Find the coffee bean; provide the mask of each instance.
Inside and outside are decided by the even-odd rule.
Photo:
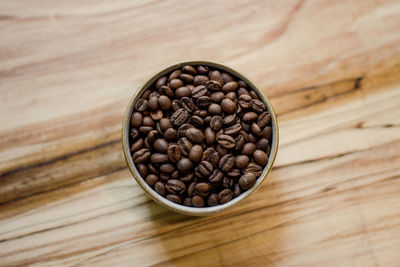
[[[204,198],[198,195],[195,195],[192,199],[192,205],[195,207],[203,207],[205,203]]]
[[[267,150],[269,146],[269,143],[267,139],[263,138],[259,140],[258,140],[256,144],[257,149],[264,151],[268,151]]]
[[[251,107],[252,105],[252,99],[250,95],[246,94],[243,94],[239,96],[239,101],[238,99],[239,104],[241,107],[246,109]]]
[[[196,87],[191,91],[191,96],[196,99],[202,96],[206,96],[208,92],[207,87],[203,85],[200,85]]]
[[[180,147],[181,153],[182,155],[187,156],[188,156],[191,148],[192,148],[192,143],[185,137],[183,137],[178,140],[178,146]]]
[[[220,204],[224,204],[228,202],[232,199],[233,195],[233,193],[231,189],[225,189],[221,191],[218,195],[218,200]]]
[[[156,167],[152,164],[151,163],[147,165],[148,167],[149,172],[155,174],[159,174],[159,172]]]
[[[205,85],[206,86],[208,90],[213,91],[217,91],[221,90],[221,85],[218,81],[210,80],[206,82]]]
[[[131,126],[137,128],[141,126],[142,124],[143,117],[141,113],[139,112],[134,112],[132,113],[131,122]]]
[[[143,139],[142,138],[138,139],[135,143],[132,144],[130,151],[131,149],[131,152],[135,152],[142,148],[143,146]]]
[[[271,140],[272,132],[272,128],[269,126],[265,127],[262,131],[262,136],[270,141]]]
[[[236,167],[241,169],[246,168],[249,163],[249,157],[245,155],[237,155],[235,161]]]
[[[182,137],[184,137],[186,135],[186,131],[190,128],[191,128],[195,127],[193,125],[188,123],[186,123],[182,124],[181,126],[179,126],[178,130],[178,134]]]
[[[225,172],[227,172],[233,168],[235,163],[235,157],[231,154],[226,154],[220,159],[219,164],[219,169],[220,169]]]
[[[162,164],[160,167],[160,172],[168,174],[172,174],[175,170],[175,169],[174,165],[173,165],[169,163],[165,163],[167,164]]]
[[[216,147],[216,150],[221,157],[229,153],[229,150],[225,148],[218,144]]]
[[[251,97],[247,89],[242,87],[241,86],[238,90],[238,94],[239,96],[244,95],[249,95]]]
[[[163,76],[158,79],[157,80],[155,84],[156,89],[158,89],[166,84],[166,83],[168,79],[166,76]]]
[[[236,92],[229,92],[226,94],[226,98],[231,100],[235,102],[236,104],[237,100],[237,97]]]
[[[256,150],[255,152],[254,150],[253,156],[256,163],[262,166],[265,166],[267,164],[268,160],[268,156],[264,151],[260,150]]]
[[[244,171],[244,174],[251,173],[255,174],[256,176],[257,177],[261,175],[262,171],[263,168],[259,165],[255,163],[252,162],[250,163],[249,164]]]
[[[167,129],[164,133],[164,138],[167,139],[165,140],[170,142],[172,141],[176,141],[178,138],[178,134],[176,130],[172,128]]]
[[[198,74],[203,75],[207,75],[209,71],[209,67],[207,66],[198,66],[197,69]]]
[[[166,153],[168,148],[168,143],[165,139],[161,139],[159,138],[154,141],[153,146],[155,150],[162,153]]]
[[[187,111],[182,108],[180,108],[171,115],[171,121],[173,125],[178,127],[188,121],[190,115]]]
[[[207,111],[205,110],[195,110],[197,111],[193,112],[193,115],[198,116],[202,118],[205,118],[207,115]]]
[[[164,95],[162,95],[158,97],[158,104],[163,111],[168,110],[171,106],[171,102],[170,98]]]
[[[194,76],[186,73],[183,73],[179,75],[179,79],[183,81],[184,83],[188,84],[193,82],[194,80]]]
[[[196,128],[192,127],[187,130],[185,134],[186,136],[191,142],[200,144],[204,142],[204,137],[205,139],[203,132],[199,130]]]
[[[208,206],[212,207],[213,206],[217,206],[219,204],[218,201],[218,195],[215,193],[213,193],[209,195],[207,199],[207,202]]]
[[[194,78],[194,85],[197,86],[201,85],[205,85],[208,80],[209,80],[207,76],[201,75],[196,75]]]
[[[221,103],[222,110],[227,114],[230,114],[235,112],[236,108],[236,104],[230,99],[223,99]]]
[[[150,115],[152,119],[156,121],[160,120],[163,116],[163,114],[162,110],[156,110],[158,111],[154,111],[150,112]]]
[[[245,122],[241,122],[242,128],[243,131],[246,132],[250,131],[250,124],[249,124]],[[246,141],[248,141],[246,137],[247,136],[244,136]]]
[[[247,112],[243,115],[242,120],[245,122],[250,122],[255,121],[258,117],[256,113],[254,112]]]
[[[245,141],[242,134],[240,134],[236,136],[235,139],[236,143],[235,146],[235,150],[242,150],[242,149],[244,145]]]
[[[179,98],[187,97],[191,95],[191,92],[189,88],[184,86],[179,88],[175,91],[175,96]]]
[[[261,113],[258,117],[258,119],[257,124],[262,128],[266,126],[270,123],[271,119],[271,114],[268,112],[265,112]]]
[[[156,192],[160,195],[163,196],[165,196],[166,192],[165,185],[163,182],[159,181],[157,182],[156,182],[154,187]]]
[[[210,104],[208,108],[208,112],[213,115],[217,115],[221,114],[222,110],[220,105],[213,103],[211,104]]]
[[[158,180],[158,176],[154,174],[149,174],[146,178],[145,180],[148,185],[152,187],[153,187]]]
[[[184,96],[181,100],[182,106],[185,110],[191,113],[195,111],[196,110],[196,106],[191,98],[185,97]]]
[[[261,130],[260,126],[256,123],[252,123],[251,128],[252,133],[256,136],[261,136]]]
[[[166,199],[168,199],[168,200],[177,204],[180,204],[181,202],[181,197],[177,195],[172,194],[168,194],[167,196],[166,194]]]
[[[172,97],[174,96],[174,92],[173,91],[170,87],[166,86],[163,86],[159,88],[159,93],[162,95],[169,96],[167,97]]]
[[[169,75],[168,80],[169,81],[174,80],[172,79],[177,79],[182,72],[180,72],[182,71],[178,69],[176,70],[175,70]]]
[[[167,163],[168,161],[168,156],[169,155],[160,153],[156,153],[151,155],[151,162],[154,163],[158,164]]]
[[[186,173],[190,171],[192,169],[193,165],[191,161],[187,158],[183,158],[177,162],[177,169],[182,173]]]
[[[210,175],[213,171],[213,166],[210,162],[206,161],[201,161],[198,167],[199,168],[199,172],[204,176],[206,177]]]
[[[207,127],[204,132],[205,136],[205,140],[208,145],[209,143],[209,145],[214,143],[216,138],[215,135],[214,131],[209,127]]]
[[[228,173],[227,171],[227,176],[235,180],[236,180],[240,177],[241,173],[241,170],[237,169],[231,169]]]
[[[211,102],[210,97],[208,96],[202,96],[197,99],[196,103],[199,108],[205,108],[209,106]]]
[[[245,143],[241,152],[243,154],[249,156],[253,154],[256,149],[256,145],[253,143]]]
[[[215,169],[214,170],[210,176],[209,175],[208,180],[210,183],[217,184],[221,182],[224,176],[223,172],[219,171],[221,170]]]
[[[209,76],[210,80],[216,81],[221,85],[219,86],[223,86],[224,85],[224,81],[221,74],[218,70],[213,70],[215,71],[211,71]]]
[[[159,173],[158,176],[160,177],[161,181],[166,182],[170,179],[170,174],[166,173]]]
[[[204,124],[204,120],[199,116],[192,116],[191,118],[191,122],[194,127],[199,128],[203,128]]]
[[[255,183],[256,179],[256,177],[254,173],[247,173],[240,177],[239,181],[238,182],[239,185],[242,190],[247,190],[251,188]]]
[[[159,107],[158,102],[158,96],[154,96],[150,97],[150,98],[148,102],[148,106],[149,110],[154,111],[158,110]]]
[[[242,193],[242,189],[241,191],[239,184],[237,182],[234,187],[234,197],[237,197]]]
[[[256,92],[252,90],[250,90],[249,93],[251,97],[255,100],[259,100],[259,98]]]
[[[193,173],[189,173],[184,176],[180,178],[180,181],[185,182],[183,183],[190,184],[192,181],[193,183],[194,178],[194,174]],[[179,174],[178,178],[180,176]]]
[[[147,169],[146,165],[142,164],[139,164],[136,166],[138,171],[142,177],[146,177],[148,174],[148,167]]]
[[[233,189],[234,185],[234,183],[233,179],[230,178],[226,176],[223,179],[222,183],[222,187],[226,189]]]
[[[173,194],[177,194],[179,195],[184,193],[186,189],[186,186],[182,181],[174,179],[170,179],[165,186],[166,190],[171,193]]]
[[[188,196],[190,197],[194,196],[195,191],[195,187],[197,183],[195,182],[193,182],[189,184],[187,192]]]
[[[200,161],[202,157],[203,153],[203,148],[199,145],[194,145],[190,150],[189,154],[189,158],[191,161],[196,163]]]
[[[215,92],[210,95],[211,102],[212,101],[216,103],[220,103],[225,97],[225,94],[223,92],[219,91],[217,92]]]
[[[241,124],[237,123],[233,125],[232,126],[225,129],[224,132],[225,134],[229,135],[234,136],[240,133],[240,132],[242,128]]]
[[[231,149],[235,147],[235,139],[232,137],[228,135],[223,134],[219,136],[217,142],[218,140],[218,144],[227,149]]]
[[[219,131],[220,130],[222,126],[223,120],[221,116],[216,115],[211,118],[210,125],[211,129],[215,131]]]
[[[182,69],[183,72],[193,75],[196,75],[197,73],[196,69],[193,66],[189,65],[185,65]]]
[[[175,170],[171,175],[171,179],[179,179],[181,175],[180,174],[178,170]]]
[[[183,202],[183,205],[188,207],[192,207],[192,198],[188,197],[186,197]]]
[[[224,83],[228,83],[229,82],[234,81],[234,79],[230,74],[226,73],[221,73],[222,78],[224,82]]]
[[[232,92],[232,91],[236,91],[238,88],[238,83],[234,81],[232,81],[227,83],[222,87],[222,91],[225,93]]]
[[[177,90],[179,88],[184,86],[183,80],[182,82],[180,79],[174,79],[170,80],[168,87],[169,86],[172,90]]]
[[[150,157],[151,155],[151,153],[149,149],[144,148],[137,151],[132,155],[132,160],[133,158],[134,163],[138,164],[146,162]]]
[[[144,112],[146,109],[147,111],[148,101],[141,98],[136,102],[135,107],[135,109],[139,112]]]
[[[199,196],[206,197],[209,195],[209,192],[211,188],[209,184],[207,183],[198,183],[195,187],[195,191]]]
[[[214,148],[210,147],[203,152],[203,155],[202,160],[205,160],[211,163],[212,163],[213,166],[216,167],[220,160],[220,156],[219,155],[215,150]]]
[[[160,127],[162,131],[166,131],[168,129],[172,127],[172,123],[171,123],[170,119],[166,118],[162,118],[161,120],[160,118]]]
[[[252,102],[252,108],[254,111],[259,113],[263,112],[266,108],[265,104],[261,101],[257,99],[253,99]]]

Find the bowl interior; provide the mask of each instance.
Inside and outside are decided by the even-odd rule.
[[[274,162],[278,147],[278,127],[276,117],[272,107],[270,103],[263,93],[250,81],[244,76],[232,69],[218,63],[206,61],[185,61],[170,66],[158,72],[145,82],[134,94],[126,110],[123,122],[122,135],[123,149],[126,161],[134,177],[139,184],[152,199],[162,206],[179,213],[187,215],[192,215],[197,216],[208,215],[223,211],[236,205],[248,197],[252,193],[257,190],[269,172]],[[176,69],[184,66],[185,65],[193,65],[191,66],[205,65],[228,73],[246,82],[249,87],[254,90],[266,105],[271,115],[272,141],[270,145],[271,149],[268,162],[264,168],[262,174],[258,177],[254,186],[237,197],[226,203],[212,207],[201,207],[203,208],[189,207],[174,203],[161,196],[150,187],[140,175],[133,161],[130,151],[129,136],[130,124],[130,120],[135,104],[142,94],[147,89],[160,77]]]

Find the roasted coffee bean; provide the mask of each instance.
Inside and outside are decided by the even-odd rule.
[[[255,152],[254,150],[253,156],[256,163],[262,166],[265,166],[267,164],[268,160],[268,156],[264,151],[260,150],[256,150]]]
[[[201,160],[203,153],[203,148],[199,145],[194,145],[190,150],[189,154],[189,158],[191,161],[196,163],[201,161]]]
[[[224,85],[224,81],[221,74],[218,70],[215,70],[210,72],[209,79],[215,81],[219,82],[221,86]]]
[[[257,139],[251,132],[248,136],[248,141],[254,143],[258,140]]]
[[[184,86],[179,88],[175,91],[175,96],[179,98],[187,97],[190,96],[191,92],[191,90],[187,87]]]
[[[223,147],[218,144],[216,147],[216,150],[221,157],[229,153],[229,150]]]
[[[229,135],[223,134],[219,136],[217,140],[218,142],[218,144],[227,149],[231,149],[235,147],[235,139]]]
[[[187,97],[183,97],[181,100],[182,106],[185,110],[191,113],[195,111],[196,110],[196,106],[191,98]]]
[[[238,90],[238,94],[239,96],[244,95],[249,95],[251,97],[247,89],[242,87],[241,86]]]
[[[181,197],[177,195],[172,194],[168,194],[167,196],[166,194],[166,199],[168,199],[168,200],[177,204],[180,204],[181,202]]]
[[[156,81],[155,85],[156,89],[158,89],[166,84],[167,80],[168,80],[167,76],[163,76],[161,77]]]
[[[158,96],[154,96],[150,97],[150,98],[148,102],[148,107],[150,111],[154,111],[158,110],[159,107],[158,102]]]
[[[188,156],[191,148],[192,148],[192,143],[185,137],[183,137],[178,140],[178,146],[180,147],[181,153],[182,155],[187,156]]]
[[[141,98],[136,102],[135,109],[139,112],[144,112],[146,109],[147,111],[148,101]]]
[[[235,157],[231,154],[226,154],[220,159],[219,164],[219,169],[225,172],[227,172],[233,168],[235,163]]]
[[[166,182],[170,179],[170,174],[166,173],[159,173],[158,176],[160,177],[161,181]]]
[[[234,79],[230,74],[226,73],[221,73],[222,78],[224,82],[224,83],[228,83],[229,82],[234,81]]]
[[[234,81],[232,81],[227,83],[222,87],[222,91],[225,93],[232,92],[232,91],[236,91],[238,88],[238,83]]]
[[[197,69],[198,74],[203,75],[207,75],[209,71],[209,67],[207,66],[198,66]]]
[[[200,85],[196,87],[191,91],[191,96],[196,99],[202,96],[206,96],[208,93],[207,87],[203,85]]]
[[[201,161],[198,167],[199,170],[202,175],[206,177],[210,175],[213,171],[213,166],[210,162],[206,161]]]
[[[186,131],[190,128],[191,128],[195,127],[191,124],[185,123],[186,124],[181,124],[183,125],[179,126],[178,130],[178,134],[182,137],[184,137],[186,135]]]
[[[175,170],[171,175],[171,179],[179,179],[181,176],[178,170]]]
[[[188,84],[193,82],[194,80],[194,76],[186,73],[183,73],[179,75],[179,79],[183,81],[184,83]]]
[[[171,105],[173,110],[176,111],[177,111],[177,110],[182,108],[182,105],[180,101],[176,99],[174,100],[173,100]]]
[[[215,92],[210,95],[211,102],[212,101],[216,103],[220,103],[225,97],[225,94],[223,92],[219,91],[217,92]]]
[[[199,144],[203,143],[205,138],[203,132],[196,128],[193,127],[188,129],[187,130],[185,133],[186,136],[191,142]]]
[[[268,140],[270,141],[271,140],[272,132],[272,128],[269,126],[265,127],[264,128],[262,131],[262,136]]]
[[[265,104],[261,101],[257,99],[253,99],[255,98],[253,96],[252,105],[252,109],[256,112],[260,113],[264,111],[266,108]]]
[[[235,160],[235,164],[237,168],[242,169],[246,167],[247,167],[247,164],[248,166],[250,160],[248,156],[244,155],[239,155],[237,156],[236,156]]]
[[[183,158],[177,162],[177,170],[178,168],[179,172],[184,173],[184,174],[188,172],[192,169],[193,165],[191,161],[187,158]]]
[[[160,127],[162,131],[166,131],[168,129],[172,127],[172,123],[171,123],[170,119],[166,118],[162,118],[160,121]]]
[[[209,105],[208,108],[208,112],[213,115],[217,115],[221,114],[222,110],[220,105],[213,103]]]
[[[197,99],[196,103],[199,108],[206,108],[210,106],[211,101],[209,96],[202,96]]]
[[[152,148],[152,144],[148,141],[148,137],[145,138],[143,144],[144,142],[144,147],[148,149],[151,149]]]
[[[206,116],[204,120],[205,124],[210,124],[212,117],[213,116]]]
[[[162,118],[163,118],[163,114],[162,110],[156,110],[158,111],[154,111],[150,112],[150,115],[153,120],[158,121]]]
[[[154,141],[153,146],[155,150],[162,153],[166,153],[168,148],[168,143],[165,139],[161,139],[159,138]]]
[[[242,128],[241,124],[237,123],[229,127],[224,130],[224,133],[231,136],[235,136],[235,135],[239,134],[242,129]]]
[[[214,170],[210,176],[209,175],[208,180],[210,183],[217,184],[221,182],[224,176],[223,172],[219,171],[221,170],[215,169]]]
[[[218,200],[220,204],[224,204],[228,202],[232,199],[233,195],[233,193],[231,189],[225,189],[221,191],[218,195]]]
[[[186,197],[183,202],[183,205],[188,207],[192,207],[192,198],[188,197]]]
[[[236,136],[235,139],[236,143],[235,146],[235,150],[242,150],[243,147],[245,143],[245,141],[242,134],[240,134]]]
[[[219,155],[215,150],[214,148],[210,147],[203,152],[203,155],[202,160],[204,160],[208,161],[212,163],[214,167],[216,167],[220,160],[220,156]]]
[[[242,189],[241,191],[239,184],[237,182],[234,187],[234,197],[237,197],[242,193]]]
[[[146,178],[145,180],[148,185],[152,187],[153,187],[158,180],[158,176],[154,174],[149,174]]]
[[[176,141],[178,138],[178,134],[176,130],[172,128],[167,129],[164,133],[164,135],[163,135],[166,140],[167,141],[171,142],[172,141]]]
[[[165,185],[163,182],[159,181],[155,183],[155,190],[159,195],[164,196],[165,196],[166,192]]]
[[[137,151],[132,155],[132,160],[133,158],[134,163],[138,164],[146,162],[150,157],[151,155],[151,153],[149,149],[144,148]]]
[[[131,122],[131,126],[137,128],[141,126],[142,124],[143,117],[141,113],[139,112],[134,112],[132,113]]]
[[[142,138],[138,139],[135,143],[133,143],[130,149],[132,153],[137,151],[143,147],[143,143],[144,143]]]
[[[209,195],[207,199],[207,202],[208,206],[212,207],[213,206],[217,206],[219,204],[218,201],[218,195],[215,193],[213,193]]]
[[[267,150],[269,146],[269,143],[267,139],[263,138],[259,140],[258,140],[256,144],[257,149],[264,151],[268,151]]]
[[[244,114],[242,118],[243,121],[246,122],[250,122],[255,121],[258,117],[256,113],[254,112],[248,112]]]
[[[250,95],[246,94],[243,94],[239,96],[239,98],[238,102],[241,107],[246,109],[251,107],[252,105],[252,99]]]
[[[163,95],[170,97],[173,97],[174,95],[174,93],[172,89],[167,86],[163,86],[159,88],[159,92],[162,96]]]
[[[245,155],[249,156],[253,154],[256,149],[256,145],[253,143],[245,143],[241,152],[244,156]]]
[[[268,112],[265,112],[261,113],[258,117],[258,119],[257,124],[262,128],[266,126],[270,123],[271,119],[271,114]]]
[[[196,180],[197,180],[201,179],[201,181],[203,177],[204,178],[203,176],[198,169],[198,167],[195,167],[194,172],[193,172],[196,178]],[[197,179],[198,178],[200,179]]]
[[[216,115],[211,118],[210,125],[211,129],[215,131],[219,131],[220,130],[222,126],[223,120],[221,116]]]
[[[207,197],[209,194],[211,188],[209,184],[207,183],[198,183],[197,185],[196,183],[195,190],[196,194],[197,194],[203,197]]]
[[[147,169],[146,165],[142,164],[139,164],[136,166],[138,171],[142,177],[146,177],[148,173],[148,167]]]
[[[214,131],[209,127],[207,127],[204,132],[205,138],[206,143],[209,144],[209,145],[214,143],[216,138]]]
[[[187,111],[182,108],[180,108],[171,115],[171,121],[174,126],[178,127],[186,122],[187,122],[190,117],[190,115]]]
[[[194,174],[193,173],[189,173],[179,179],[181,180],[181,181],[187,184],[191,184],[189,183],[193,182],[194,178]]]
[[[201,85],[205,85],[208,80],[209,80],[207,76],[201,75],[196,75],[194,78],[194,85],[197,86]]]
[[[177,90],[179,88],[184,86],[184,83],[179,79],[174,79],[170,80],[170,81],[168,86],[173,90]]]
[[[234,185],[234,183],[233,179],[230,178],[226,176],[223,179],[222,183],[222,187],[226,189],[233,189]]]
[[[171,106],[171,102],[170,98],[164,95],[162,95],[158,97],[158,104],[161,109],[165,111],[166,110],[168,110]]]
[[[246,83],[247,82],[242,81],[244,80],[239,80],[238,83],[239,87],[247,88],[248,87]]]
[[[244,171],[244,174],[250,173],[254,173],[256,176],[257,177],[261,175],[262,171],[262,167],[259,165],[255,163],[252,162],[250,163],[249,164]]]
[[[244,131],[245,132],[249,132],[250,130],[250,124],[243,122],[241,122],[243,132]],[[245,140],[247,141],[246,137]]]
[[[151,163],[147,165],[148,167],[148,169],[150,173],[159,174],[159,172],[156,167],[152,164]]]
[[[165,163],[167,164],[162,164],[160,167],[160,172],[164,173],[171,174],[175,171],[175,169],[174,165],[173,165],[169,163]]]
[[[189,184],[187,192],[188,196],[191,197],[194,195],[195,191],[196,182],[193,182]]]
[[[198,195],[195,195],[192,199],[192,203],[193,207],[203,207],[205,203],[204,198]]]
[[[182,194],[185,192],[186,188],[186,186],[182,181],[174,179],[170,179],[165,186],[166,190],[171,193],[174,194]]]
[[[176,70],[175,70],[169,75],[168,80],[169,81],[174,80],[172,79],[177,79],[182,72],[180,72],[182,71],[178,69]]]
[[[167,163],[168,161],[168,156],[169,155],[160,153],[156,153],[151,155],[151,162],[154,163],[158,164]]]
[[[251,128],[252,133],[256,136],[261,136],[261,130],[260,126],[256,123],[252,123]]]
[[[196,69],[193,66],[189,65],[185,65],[182,69],[183,72],[193,75],[196,75],[197,73]]]
[[[251,97],[255,100],[259,100],[259,97],[255,91],[251,90],[250,89],[249,93]]]
[[[192,116],[191,118],[191,122],[194,127],[199,128],[203,128],[204,124],[204,120],[199,116]]]
[[[207,111],[205,110],[196,110],[193,114],[193,115],[198,116],[204,119],[207,115]]]
[[[227,171],[227,176],[235,180],[236,180],[240,177],[241,173],[242,172],[238,169],[231,169],[228,173]]]
[[[230,99],[223,99],[221,103],[222,110],[227,114],[231,114],[235,112],[236,108],[236,104]]]
[[[249,172],[240,177],[239,181],[238,182],[239,185],[242,190],[247,190],[251,188],[255,183],[256,179],[256,177],[254,173]]]
[[[218,81],[210,80],[206,82],[205,85],[206,86],[208,90],[213,91],[217,91],[221,90],[221,85]]]

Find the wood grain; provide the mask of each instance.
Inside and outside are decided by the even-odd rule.
[[[64,2],[43,0],[36,2],[22,0],[0,2],[0,224],[0,266],[103,266],[118,265],[143,266],[400,266],[400,3],[396,1],[343,1],[312,0],[288,1],[68,1]],[[123,158],[120,137],[123,112],[134,90],[149,76],[164,66],[186,59],[207,59],[221,62],[245,74],[266,93],[277,111],[280,128],[280,146],[275,166],[267,182],[244,203],[228,212],[204,218],[185,217],[161,208],[147,197],[131,177]]]

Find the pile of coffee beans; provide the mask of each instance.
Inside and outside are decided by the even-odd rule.
[[[245,82],[224,71],[206,66],[195,66],[187,65],[157,79],[135,104],[131,119],[130,139],[132,158],[138,171],[146,182],[150,186],[160,195],[173,202],[187,206],[200,207],[214,206],[228,202],[253,186],[260,175],[269,158],[272,131],[271,126],[271,116],[262,100]]]

